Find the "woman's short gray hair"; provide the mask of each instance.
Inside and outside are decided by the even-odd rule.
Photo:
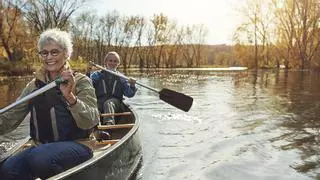
[[[105,62],[108,60],[109,56],[113,55],[114,56],[117,58],[118,64],[119,66],[120,62],[120,57],[118,53],[114,51],[110,51],[112,52],[108,52],[104,59],[104,63]]]
[[[54,28],[53,29],[49,29],[41,33],[40,36],[38,43],[38,50],[41,51],[44,45],[45,45],[52,42],[57,43],[61,48],[67,52],[68,58],[68,59],[70,58],[73,51],[73,47],[71,35],[68,32],[64,31],[59,30],[61,29]]]

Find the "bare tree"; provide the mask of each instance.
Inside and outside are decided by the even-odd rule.
[[[160,67],[161,63],[161,55],[163,52],[164,46],[168,41],[168,35],[172,29],[170,27],[170,22],[168,18],[168,17],[161,13],[158,15],[155,14],[151,20],[152,25],[153,29],[153,38],[151,42],[152,42],[152,47],[149,47],[154,51],[152,51],[154,56],[153,57],[154,62],[156,67]]]
[[[176,67],[178,59],[179,51],[181,44],[182,46],[183,36],[183,28],[179,28],[176,21],[171,23],[171,28],[172,30],[170,31],[168,39],[169,39],[169,44],[171,45],[168,45],[165,51],[167,53],[164,53],[165,55],[164,59],[165,67]]]
[[[145,58],[144,59],[145,55],[144,49],[146,49],[147,48],[143,48],[142,45],[143,39],[142,39],[146,31],[146,25],[147,27],[146,19],[144,17],[140,17],[139,21],[136,23],[138,23],[138,27],[136,39],[135,46],[138,47],[137,52],[139,60],[138,61],[138,65],[141,70],[144,66]]]
[[[138,41],[141,41],[141,36],[140,31],[143,20],[144,19],[138,16],[130,16],[132,17],[128,17],[128,18],[126,21],[124,30],[125,36],[124,44],[126,48],[125,47],[126,50],[123,55],[123,57],[125,60],[124,68],[128,67],[130,67],[132,60],[132,58],[137,48],[136,44],[137,44]]]
[[[201,59],[201,55],[203,50],[202,44],[204,46],[206,35],[207,37],[208,31],[203,24],[199,24],[201,25],[194,25],[185,27],[184,34],[184,38],[183,55],[186,61],[186,63],[187,67],[200,66]]]
[[[111,12],[106,14],[103,18],[104,18],[103,22],[106,29],[106,33],[104,38],[105,38],[108,48],[110,48],[114,42],[116,37],[116,25],[119,20],[120,20],[120,16],[118,11],[115,10]]]
[[[100,18],[96,24],[95,22],[94,32],[93,32],[95,36],[94,41],[95,39],[96,45],[97,55],[95,56],[100,64],[102,64],[104,59],[104,55],[106,54],[105,44],[105,40],[104,38],[106,34],[106,27],[104,25],[103,18]]]
[[[320,10],[318,5],[319,1],[315,0],[309,0],[299,1],[295,0],[296,5],[297,15],[295,18],[297,28],[295,28],[296,39],[296,43],[299,51],[301,69],[306,69],[310,68],[314,56],[318,50],[320,44],[320,40],[315,38],[319,38],[319,30]]]
[[[135,25],[135,29],[134,36],[133,40],[135,41],[133,45],[131,54],[129,59],[128,66],[129,67],[136,52],[136,50],[139,55],[139,47],[143,46],[142,45],[142,38],[145,31],[145,29],[146,21],[144,17],[140,16],[136,16],[134,17]],[[143,60],[142,62],[140,58],[139,60],[139,67],[143,67]]]
[[[193,35],[192,46],[193,52],[195,55],[195,63],[196,67],[199,67],[201,63],[201,58],[203,50],[203,45],[205,44],[205,40],[207,36],[208,32],[208,31],[203,24],[199,24],[201,25],[193,25],[192,27]]]
[[[25,16],[28,21],[34,28],[37,32],[41,32],[49,28],[54,28],[67,29],[69,20],[71,15],[86,1],[84,0],[27,0],[27,5],[22,8],[22,10],[25,14]]]
[[[294,54],[293,53],[293,45],[295,33],[294,34],[295,25],[294,20],[295,4],[292,0],[281,2],[284,4],[279,4],[279,1],[275,0],[272,1],[272,2],[274,6],[275,19],[275,23],[278,28],[277,41],[278,41],[277,46],[279,52],[281,52],[281,49],[285,48],[286,50],[284,57],[284,64],[287,70],[289,67],[289,62],[292,62]],[[281,47],[284,46],[286,47]]]
[[[27,40],[24,36],[25,32],[23,31],[25,24],[23,21],[23,17],[20,8],[26,5],[23,2],[18,0],[14,1],[4,0],[5,1],[0,1],[0,10],[1,14],[0,19],[0,47],[3,47],[6,53],[8,58],[11,62],[15,62],[22,59],[23,57],[23,52],[22,41],[27,41]]]
[[[248,59],[248,61],[253,61],[253,63],[247,63],[248,64],[253,64],[253,68],[257,69],[260,67],[269,66],[269,49],[274,39],[271,38],[271,34],[274,33],[274,28],[270,27],[273,23],[273,14],[271,13],[269,8],[270,4],[270,0],[247,0],[247,6],[242,8],[240,13],[245,17],[245,21],[240,24],[236,31],[234,36],[234,40],[239,44],[248,44],[253,45],[253,59]],[[252,51],[249,47],[248,51]],[[244,36],[247,39],[243,39]]]
[[[73,23],[71,23],[71,29],[73,36],[75,45],[74,57],[78,58],[80,56],[86,59],[87,60],[95,60],[96,57],[93,52],[94,52],[95,47],[94,40],[94,33],[96,24],[98,24],[97,19],[98,19],[96,15],[91,12],[83,12],[76,17]]]

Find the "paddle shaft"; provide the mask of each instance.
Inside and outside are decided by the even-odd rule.
[[[116,76],[118,76],[127,80],[129,80],[129,78],[123,75],[116,72],[110,70],[106,68],[94,63],[90,61],[89,64],[98,68],[99,69],[106,71]],[[159,93],[159,90],[156,90],[156,89],[146,85],[142,84],[138,82],[135,83],[141,86],[157,93]]]
[[[9,105],[5,107],[0,110],[0,114],[1,114],[11,109],[16,106],[25,102],[43,93],[55,87],[63,82],[63,79],[59,78],[54,81],[39,89],[24,97]]]
[[[159,98],[165,102],[169,104],[186,112],[191,108],[193,102],[193,98],[184,94],[168,89],[164,88],[160,91],[149,86],[136,82],[136,84],[155,92],[159,94]],[[129,78],[121,74],[107,69],[90,61],[89,64],[107,72],[108,72],[116,76],[118,76],[127,80],[129,80]]]

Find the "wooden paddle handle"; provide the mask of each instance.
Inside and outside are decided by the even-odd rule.
[[[118,124],[114,125],[100,125],[96,127],[101,130],[117,129],[129,129],[133,127],[135,125],[133,124]]]
[[[129,116],[133,114],[130,112],[124,112],[122,113],[112,113],[102,114],[99,116],[104,117],[119,116]]]
[[[96,145],[106,145],[111,144],[112,145],[120,141],[120,139],[116,139],[112,140],[104,140],[99,142],[95,142]]]

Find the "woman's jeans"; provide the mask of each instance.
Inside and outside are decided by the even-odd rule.
[[[38,146],[29,148],[7,159],[4,163],[1,169],[1,175],[0,179],[5,180],[13,179],[17,180],[32,179],[38,178],[45,179],[50,177],[83,162],[87,160],[93,156],[92,151],[89,147],[73,141],[64,141],[60,142],[56,142],[52,143],[42,144]]]

